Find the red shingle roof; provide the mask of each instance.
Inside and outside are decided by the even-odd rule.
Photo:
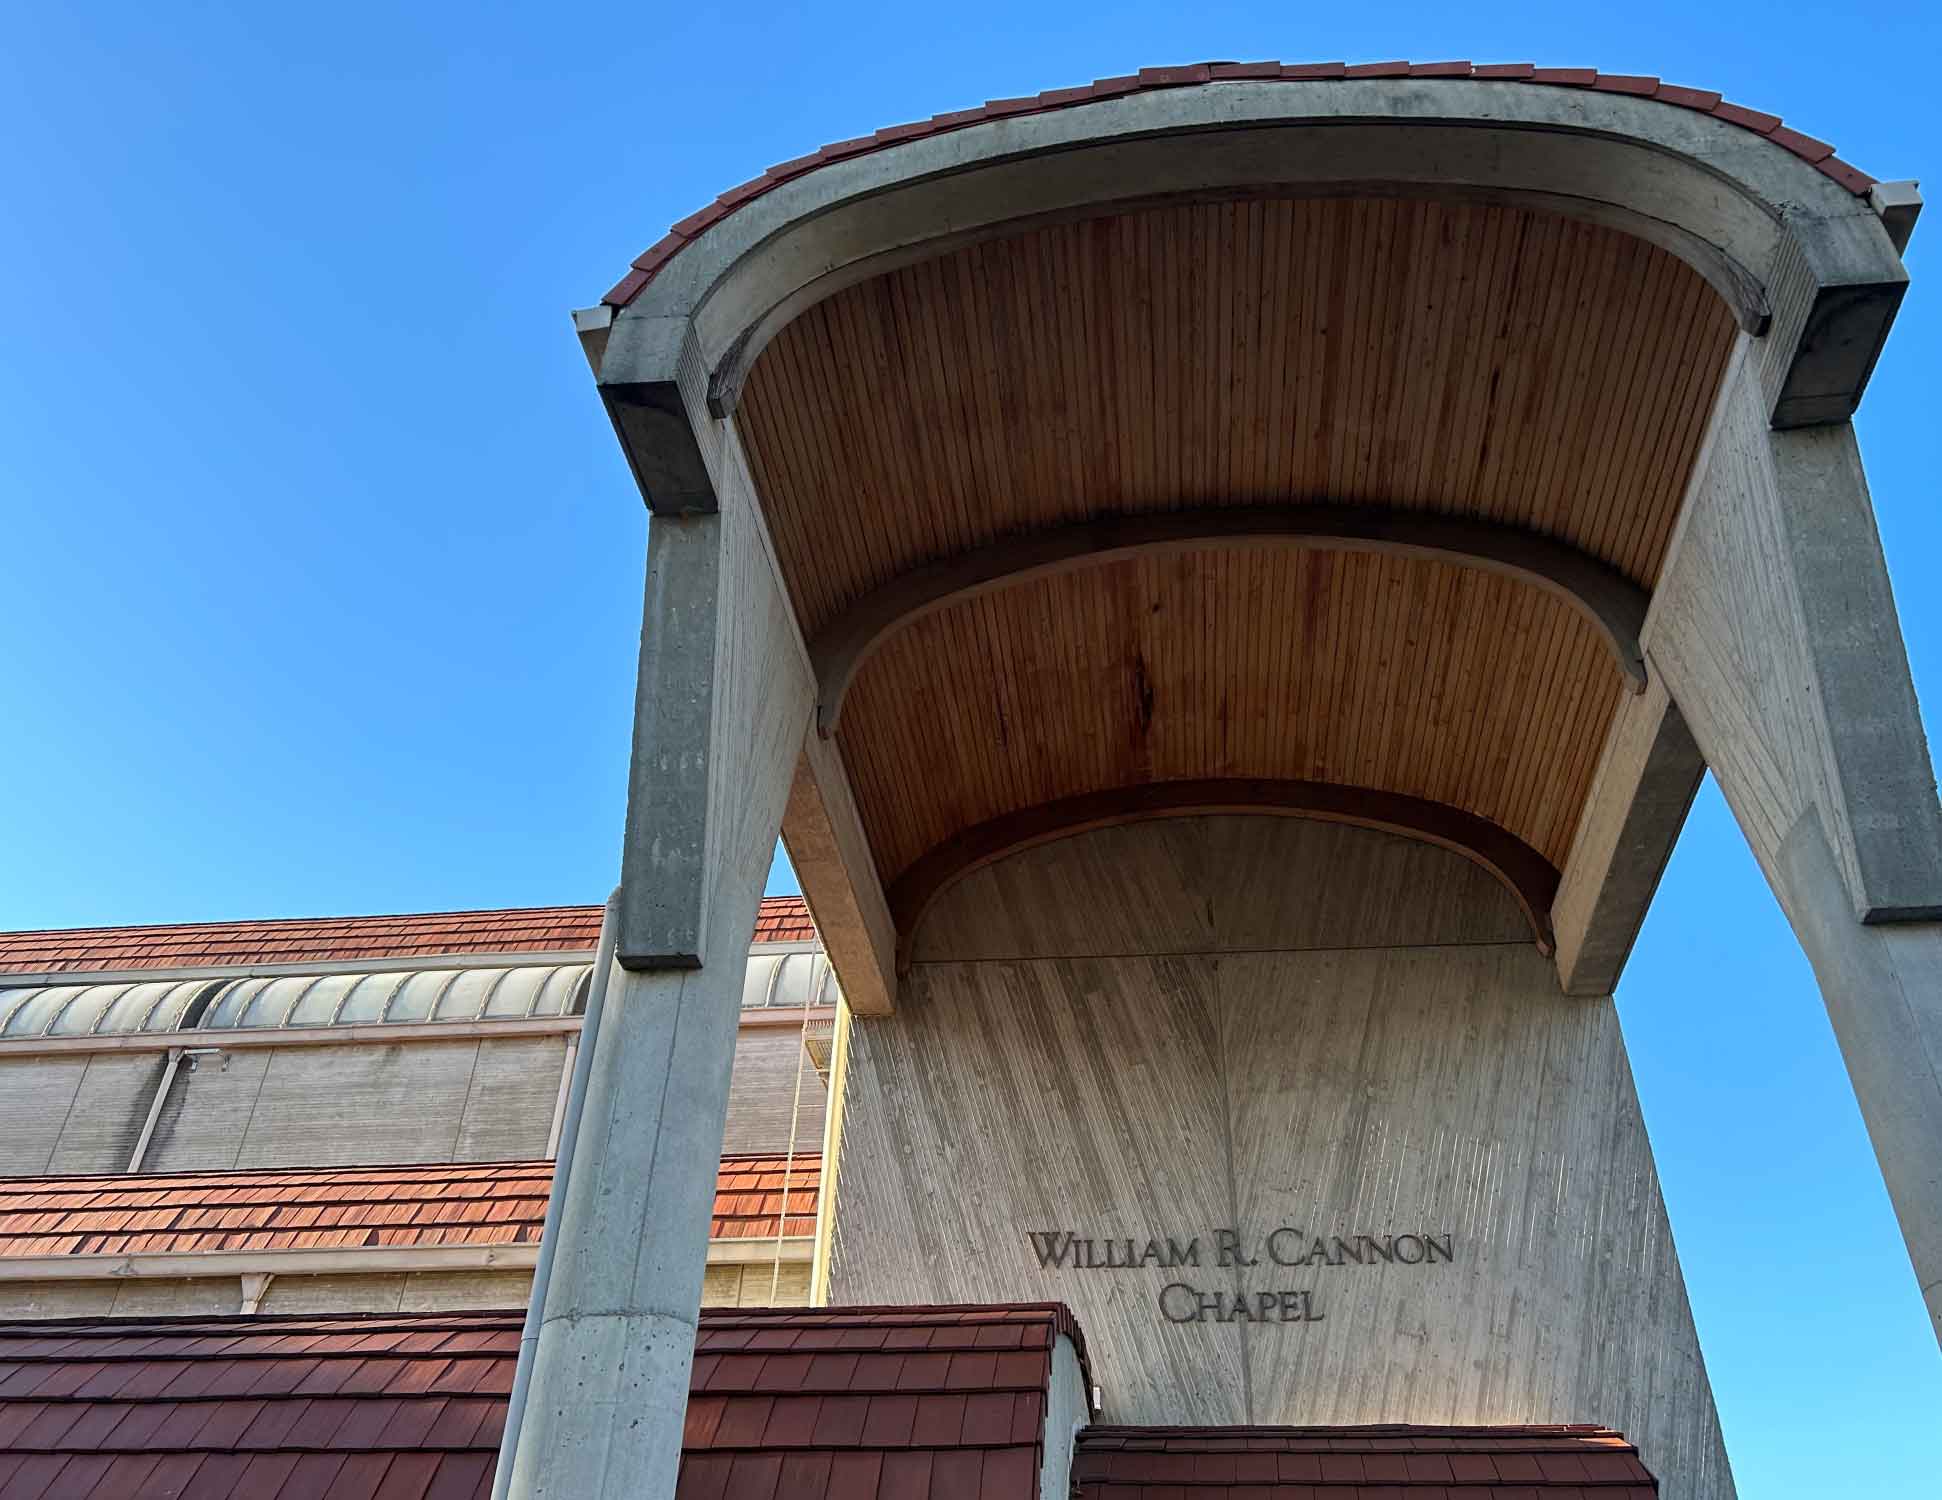
[[[780,1494],[848,1500],[961,1497],[965,1500],[1033,1500],[1038,1491],[1053,1348],[1058,1334],[1070,1337],[1084,1362],[1083,1341],[1069,1311],[1058,1303],[1020,1306],[724,1310],[704,1314],[690,1387],[678,1500],[768,1500]]]
[[[0,1493],[12,1500],[213,1500],[248,1496],[250,1500],[467,1500],[488,1495],[523,1318],[506,1313],[131,1320],[0,1324]],[[1052,1346],[1057,1333],[1078,1334],[1063,1307],[1026,1307],[703,1311],[691,1381],[680,1500],[770,1500],[783,1491],[799,1500],[1036,1500]]]
[[[821,1156],[819,1152],[788,1156],[777,1154],[724,1157],[719,1170],[711,1233],[713,1239],[774,1238],[779,1232],[792,1237],[814,1235],[821,1182]],[[785,1208],[785,1181],[787,1222],[779,1226],[778,1220]]]
[[[12,1500],[102,1500],[332,1497],[343,1500],[468,1500],[489,1495],[523,1319],[516,1311],[426,1316],[180,1319],[0,1324],[0,1493]]]
[[[602,908],[596,905],[337,918],[295,919],[30,931],[0,934],[0,974],[214,967],[460,955],[566,951],[591,952],[597,943]],[[758,911],[754,942],[813,941],[816,931],[801,896],[765,897]]]
[[[473,1244],[536,1244],[540,1239],[553,1170],[551,1161],[472,1164],[50,1178],[0,1179],[0,1257],[216,1252]],[[721,1160],[711,1237],[721,1239],[774,1238],[778,1233],[785,1169],[789,1179],[786,1235],[813,1235],[821,1172],[821,1155],[810,1152],[788,1160],[780,1155],[729,1156]]]
[[[603,303],[627,306],[672,256],[737,208],[786,181],[831,162],[1004,117],[1072,107],[1137,92],[1226,81],[1306,81],[1362,78],[1465,79],[1557,86],[1633,95],[1716,117],[1768,139],[1806,161],[1856,195],[1865,195],[1875,179],[1835,157],[1833,146],[1785,127],[1777,116],[1725,102],[1717,92],[1663,83],[1652,76],[1603,74],[1591,69],[1540,68],[1528,63],[1474,65],[1467,61],[1414,64],[1400,61],[1352,65],[1337,62],[1304,64],[1215,62],[1144,69],[1137,74],[1096,80],[1090,85],[1046,91],[1035,96],[989,101],[981,107],[948,112],[830,145],[774,167],[720,196],[711,204],[675,224],[665,237],[634,260],[630,272],[604,295]]]
[[[1091,1427],[1080,1434],[1074,1461],[1074,1493],[1081,1500],[1340,1500],[1447,1500],[1654,1500],[1658,1484],[1621,1433],[1595,1426],[1452,1427],[1390,1425],[1350,1427],[1251,1428]]]

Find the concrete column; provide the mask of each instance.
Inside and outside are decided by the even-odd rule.
[[[757,907],[814,702],[813,679],[748,496],[726,495],[719,513],[655,518],[650,528],[648,582],[620,922],[619,961],[592,1051],[583,1113],[571,1164],[509,1494],[593,1500],[673,1494],[743,980]]]
[[[1848,423],[1783,431],[1769,429],[1745,349],[1728,375],[1643,636],[1650,668],[1683,714],[1814,968],[1935,1326],[1942,1342],[1942,887],[1942,814],[1858,450]]]

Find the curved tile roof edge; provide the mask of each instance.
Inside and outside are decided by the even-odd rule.
[[[1834,146],[1783,126],[1781,117],[1728,102],[1718,92],[1668,84],[1650,75],[1603,74],[1594,69],[1541,68],[1529,63],[1478,65],[1463,61],[1412,64],[1400,61],[1348,65],[1340,62],[1295,64],[1267,61],[1250,63],[1215,62],[1142,69],[1137,74],[1099,79],[1089,85],[1044,91],[1034,96],[987,101],[983,106],[938,114],[927,120],[886,127],[869,135],[838,142],[772,167],[673,225],[667,235],[632,261],[632,269],[601,298],[603,304],[622,308],[632,302],[673,255],[742,205],[789,180],[828,163],[1001,118],[1071,107],[1131,93],[1228,81],[1318,81],[1352,79],[1458,79],[1536,84],[1628,94],[1712,116],[1762,136],[1796,155],[1857,196],[1865,196],[1876,179],[1836,157]]]

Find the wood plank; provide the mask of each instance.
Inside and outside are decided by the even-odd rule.
[[[993,591],[1145,553],[1228,547],[1296,546],[1428,558],[1503,574],[1564,599],[1595,627],[1619,671],[1641,690],[1646,679],[1637,637],[1649,602],[1645,592],[1595,558],[1521,529],[1375,506],[1260,507],[1188,509],[1138,517],[1110,517],[1027,534],[918,567],[858,600],[821,630],[809,645],[819,681],[818,729],[827,736],[840,721],[843,699],[857,672],[892,634],[925,617]]]

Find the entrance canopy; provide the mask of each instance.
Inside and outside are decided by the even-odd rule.
[[[1021,846],[1132,818],[1240,809],[1365,823],[1459,849],[1513,890],[1542,949],[1563,943],[1566,985],[1610,986],[1703,767],[1689,742],[1652,776],[1606,774],[1619,706],[1651,683],[1641,637],[1728,368],[1745,362],[1772,427],[1844,422],[1855,408],[1901,295],[1913,196],[1881,186],[1775,118],[1653,79],[1520,67],[1205,65],[1150,71],[892,127],[776,167],[676,225],[578,325],[619,437],[657,519],[725,511],[722,475],[747,492],[815,676],[816,728],[783,831],[854,1004],[895,992],[889,948],[906,947],[931,900],[961,874]]]

